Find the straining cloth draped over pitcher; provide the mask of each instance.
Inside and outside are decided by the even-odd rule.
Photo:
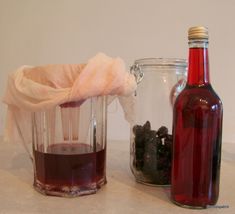
[[[88,60],[87,64],[48,65],[35,67],[25,66],[21,67],[9,76],[7,88],[3,101],[8,105],[8,110],[7,123],[5,132],[5,136],[10,138],[12,140],[16,140],[18,138],[17,125],[20,126],[21,133],[24,137],[26,142],[30,142],[30,134],[31,132],[30,127],[31,113],[34,112],[46,110],[67,102],[80,102],[81,105],[87,98],[106,95],[129,96],[136,88],[136,82],[134,76],[127,72],[123,60],[119,58],[112,58],[105,55],[105,54],[100,53]],[[121,104],[126,103],[127,98],[120,98]],[[16,125],[16,119],[18,122]]]

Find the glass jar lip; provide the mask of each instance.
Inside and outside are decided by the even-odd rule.
[[[134,64],[139,66],[142,67],[148,67],[165,68],[179,68],[186,69],[187,67],[187,61],[186,59],[174,58],[141,58],[143,59],[138,59],[134,61]]]

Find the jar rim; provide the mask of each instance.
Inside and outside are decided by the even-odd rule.
[[[169,67],[182,68],[186,69],[187,67],[187,61],[186,59],[174,58],[142,58],[134,61],[134,64],[143,67],[158,67],[156,68]]]

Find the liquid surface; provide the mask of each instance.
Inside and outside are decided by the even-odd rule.
[[[97,152],[93,152],[91,146],[85,144],[75,143],[68,143],[64,144],[56,144],[50,145],[47,149],[48,153],[38,152],[40,151],[34,151],[36,174],[36,179],[40,181],[42,184],[54,186],[84,186],[88,185],[92,183],[98,183],[100,181],[105,179],[105,164],[106,158],[105,149],[101,149],[101,150]]]

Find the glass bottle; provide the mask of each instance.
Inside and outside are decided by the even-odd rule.
[[[135,75],[138,85],[134,98],[134,107],[135,109],[134,118],[131,124],[130,164],[131,170],[137,182],[138,182],[150,185],[169,185],[171,176],[171,161],[172,139],[172,132],[171,128],[172,124],[172,105],[175,99],[175,98],[185,85],[186,80],[186,69],[187,65],[186,60],[182,59],[164,58],[146,58],[136,60],[131,69],[132,73]]]
[[[188,32],[189,44],[189,60],[188,77],[186,86],[177,98],[174,105],[173,118],[173,150],[171,190],[171,195],[173,202],[184,207],[195,208],[205,208],[209,205],[213,205],[217,203],[219,192],[220,166],[221,156],[222,126],[222,118],[223,112],[222,103],[220,99],[213,89],[210,83],[209,72],[208,49],[208,30],[204,27],[191,27]]]

